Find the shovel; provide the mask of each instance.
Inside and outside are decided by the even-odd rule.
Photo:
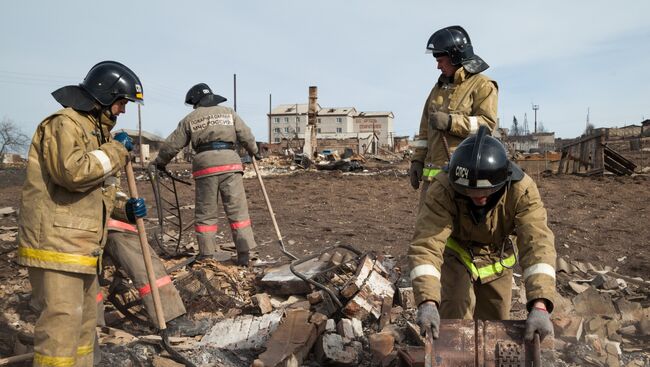
[[[168,351],[173,359],[189,367],[195,367],[195,365],[173,349],[170,343],[163,311],[159,292],[151,259],[150,249],[147,238],[144,222],[143,218],[136,218],[136,222],[141,248],[143,255],[148,281],[150,286],[156,315],[164,349]],[[139,197],[131,161],[130,157],[125,167],[130,197],[135,198]]]
[[[279,244],[281,248],[282,253],[289,257],[289,258],[293,260],[297,260],[298,258],[286,250],[283,241],[274,213],[261,176],[255,158],[251,155],[251,160],[257,177],[259,181],[267,207],[269,211]]]

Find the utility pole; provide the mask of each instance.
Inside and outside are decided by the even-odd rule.
[[[537,110],[539,110],[539,105],[535,104],[532,104],[532,108],[534,111],[534,132],[537,133]]]
[[[273,139],[272,138],[272,95],[273,94],[269,93],[269,104],[268,123],[268,138],[269,144],[271,144]]]
[[[237,87],[236,74],[233,74],[233,78],[234,92],[234,110],[237,111]]]

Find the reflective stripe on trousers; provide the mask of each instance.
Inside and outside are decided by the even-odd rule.
[[[511,267],[516,264],[516,258],[514,254],[498,262],[477,268],[473,262],[472,256],[451,237],[447,239],[446,246],[459,255],[462,262],[472,274],[476,278],[482,279],[502,273],[507,268],[503,266]]]

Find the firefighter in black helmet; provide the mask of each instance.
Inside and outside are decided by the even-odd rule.
[[[161,170],[165,170],[166,164],[186,145],[191,144],[196,154],[192,162],[193,175],[196,180],[195,205],[195,231],[201,259],[229,260],[230,256],[227,252],[221,251],[217,242],[218,222],[218,200],[221,195],[225,213],[228,218],[232,235],[237,251],[237,265],[249,265],[249,251],[256,247],[251,221],[249,216],[242,176],[244,168],[236,150],[238,145],[244,147],[252,157],[261,159],[254,137],[249,127],[232,108],[219,105],[227,99],[213,93],[207,84],[199,83],[190,88],[186,94],[185,103],[195,108],[178,125],[175,131],[168,136],[152,165]]]
[[[481,73],[489,67],[474,51],[470,38],[466,31],[460,26],[450,26],[434,32],[429,39],[426,46],[427,52],[433,54],[441,74],[426,100],[422,114],[418,136],[413,144],[415,151],[411,159],[409,174],[412,187],[418,189],[422,180],[420,203],[421,207],[428,186],[449,160],[449,156],[463,139],[471,134],[475,134],[480,126],[487,126],[491,131],[495,128],[497,120],[497,84]]]
[[[133,144],[127,133],[119,133],[112,139],[110,132],[129,101],[141,103],[143,99],[142,86],[136,74],[127,67],[115,61],[105,61],[93,66],[81,84],[62,87],[51,94],[64,107],[44,119],[37,128],[30,147],[26,178],[22,193],[19,226],[18,262],[27,267],[36,308],[42,310],[34,328],[34,366],[91,366],[93,362],[93,341],[95,337],[98,263],[107,237],[107,219],[112,216],[131,222],[146,215],[146,206],[142,198],[131,198],[121,205],[114,204],[118,185],[114,176],[125,166]]]
[[[447,319],[509,319],[513,268],[518,261],[523,269],[523,280],[526,291],[528,315],[525,338],[531,340],[536,331],[542,338],[552,332],[549,314],[552,310],[555,296],[555,264],[556,256],[553,234],[547,225],[547,216],[536,185],[516,164],[508,160],[503,145],[496,139],[489,136],[487,127],[482,126],[476,135],[469,137],[460,144],[452,156],[448,171],[440,173],[431,184],[417,218],[415,234],[408,251],[411,278],[418,307],[417,320],[421,327],[430,326],[437,332],[440,317]]]

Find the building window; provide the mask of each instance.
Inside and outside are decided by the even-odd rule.
[[[297,121],[295,122],[300,122],[300,117],[296,116],[295,120]]]
[[[342,128],[336,128],[336,132],[338,133],[342,133]]]
[[[285,133],[289,133],[289,127],[285,127],[284,130]]]
[[[341,124],[342,122],[342,118],[338,117],[337,116],[336,121],[337,123]]]
[[[280,139],[281,138],[277,137],[273,140],[277,143],[281,142],[280,141]]]
[[[275,117],[274,120],[275,123],[280,123],[280,118],[279,117]]]
[[[274,132],[276,133],[280,133],[281,129],[280,131],[280,128],[274,128]]]
[[[317,121],[319,123],[321,123],[321,118],[318,118]]]
[[[300,127],[296,127],[296,132],[299,133],[300,131]]]
[[[287,117],[285,117],[284,120],[284,122],[288,123],[289,122],[289,118]]]
[[[321,133],[321,128],[317,128],[317,133]]]

